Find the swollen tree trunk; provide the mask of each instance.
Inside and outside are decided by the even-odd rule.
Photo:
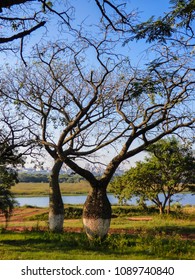
[[[111,216],[111,206],[109,201],[107,197],[106,189],[114,173],[120,162],[120,157],[115,157],[107,167],[101,179],[99,180],[88,170],[84,169],[79,166],[73,161],[66,157],[62,156],[62,159],[68,167],[69,166],[75,172],[83,177],[90,183],[91,189],[89,193],[83,208],[83,225],[87,235],[89,239],[93,239],[98,238],[103,239],[107,234],[110,226]]]
[[[61,195],[59,183],[59,174],[62,164],[61,160],[56,160],[53,167],[51,172],[49,186],[50,186],[49,201],[49,229],[54,232],[59,232],[63,231],[64,213],[64,207]]]
[[[110,226],[111,216],[111,206],[106,193],[106,188],[100,187],[92,187],[91,191],[89,193],[83,209],[83,222],[84,228],[89,239],[93,239],[98,238],[103,239],[107,234]]]

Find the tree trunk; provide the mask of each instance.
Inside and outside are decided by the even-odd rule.
[[[167,213],[169,216],[170,212],[170,208],[171,202],[171,197],[168,198],[168,204]]]
[[[164,212],[164,208],[161,202],[160,201],[159,208],[159,212],[161,216]]]
[[[51,172],[49,185],[50,189],[49,198],[49,229],[54,232],[59,232],[63,231],[64,213],[64,207],[61,195],[59,183],[59,174],[61,167],[63,163],[59,160],[56,160],[53,167]]]
[[[107,235],[110,226],[111,216],[111,206],[106,193],[106,188],[100,187],[92,187],[92,190],[90,191],[86,201],[84,205],[83,212],[83,222],[84,228],[89,239],[99,238],[102,239]]]

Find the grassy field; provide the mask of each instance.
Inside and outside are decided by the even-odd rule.
[[[19,183],[17,184],[11,188],[12,193],[16,196],[24,196],[22,195],[29,196],[41,196],[48,195],[49,193],[49,183]],[[60,185],[62,194],[67,195],[71,194],[76,195],[87,193],[88,193],[89,189],[90,188],[88,183],[86,181],[82,181],[78,183],[61,183]]]
[[[144,231],[138,235],[118,234],[109,235],[105,241],[100,243],[98,240],[95,242],[89,242],[84,233],[73,233],[55,234],[48,232],[34,232],[12,233],[9,232],[0,234],[0,259],[4,260],[9,259],[41,259],[48,260],[67,259],[72,260],[77,259],[81,260],[116,259],[184,259],[195,259],[194,251],[195,247],[191,240],[184,240],[178,234],[167,235],[164,233],[147,233]]]
[[[21,232],[7,230],[3,229],[3,224],[0,224],[1,231],[0,232],[0,259],[98,259],[191,259],[195,259],[195,207],[184,207],[182,211],[176,212],[169,216],[165,215],[161,216],[155,213],[143,213],[139,211],[136,212],[136,208],[113,206],[113,217],[111,223],[111,228],[106,240],[102,242],[98,240],[90,243],[82,229],[82,222],[81,218],[82,206],[65,206],[65,210],[66,216],[64,224],[65,233],[61,234],[50,233],[47,229],[48,209],[44,208],[18,208],[9,225],[10,227],[19,226],[24,228]]]
[[[65,205],[64,234],[55,234],[48,231],[48,208],[39,208],[27,206],[15,208],[7,229],[4,229],[5,223],[4,217],[0,215],[0,259],[4,260],[13,259],[43,259],[47,260],[68,259],[72,260],[77,259],[97,260],[98,259],[168,259],[195,259],[195,207],[172,208],[172,215],[160,215],[152,207],[148,211],[144,212],[138,207],[134,206],[112,206],[112,217],[110,229],[108,236],[105,241],[101,242],[98,240],[90,243],[83,231],[82,218],[82,205]],[[20,183],[12,188],[12,192],[17,196],[40,196],[48,195],[49,191],[49,183]],[[77,195],[89,192],[89,186],[84,180],[79,183],[62,183],[61,188],[62,194],[72,194]]]

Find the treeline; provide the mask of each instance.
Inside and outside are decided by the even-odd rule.
[[[31,183],[29,182],[40,183],[49,183],[49,174],[35,173],[20,173],[19,172],[18,177],[19,182],[24,182]],[[64,182],[69,183],[77,183],[84,179],[80,175],[74,174],[61,174],[59,177],[59,182],[62,183]]]

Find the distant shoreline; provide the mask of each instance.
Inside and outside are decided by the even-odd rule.
[[[29,183],[23,182],[21,182],[12,187],[11,190],[14,196],[20,197],[25,196],[29,197],[48,196],[49,194],[49,183],[35,183],[33,182]],[[61,194],[64,195],[75,195],[75,196],[88,194],[87,193],[89,192],[90,188],[89,184],[85,181],[80,181],[82,182],[74,183],[60,183]]]

